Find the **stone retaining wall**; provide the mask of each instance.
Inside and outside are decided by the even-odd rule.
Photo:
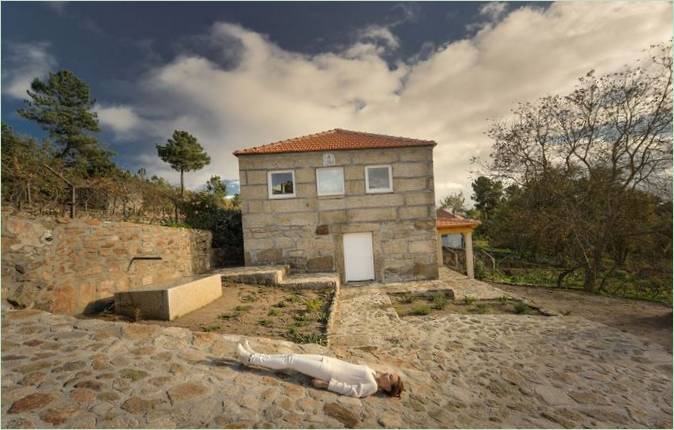
[[[435,279],[438,275],[436,222],[435,220],[432,147],[418,147],[344,151],[334,151],[335,167],[344,167],[345,194],[337,196],[318,196],[316,188],[316,168],[323,167],[323,152],[239,156],[245,259],[247,265],[286,264],[297,270],[311,272],[337,271],[344,278],[342,235],[346,233],[373,232],[373,242],[375,280],[387,282],[428,279]],[[267,171],[294,169],[296,198],[268,199]],[[393,193],[366,194],[364,173],[366,165],[388,165],[392,166]]]
[[[52,312],[72,315],[93,310],[104,304],[118,291],[125,291],[131,288],[208,271],[211,266],[211,232],[208,231],[121,222],[111,222],[94,219],[74,219],[32,218],[27,216],[2,213],[2,297],[24,306],[32,306]],[[132,260],[132,257],[160,256],[161,260]]]

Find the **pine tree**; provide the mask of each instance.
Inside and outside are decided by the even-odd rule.
[[[168,139],[166,145],[156,145],[158,156],[164,161],[170,164],[173,169],[180,172],[180,189],[182,198],[184,191],[184,172],[198,170],[210,163],[210,158],[203,148],[198,142],[196,138],[186,131],[179,130],[175,130],[171,138]]]
[[[17,111],[21,116],[37,122],[47,132],[49,136],[58,146],[57,156],[62,159],[67,167],[76,167],[91,175],[112,168],[113,164],[110,158],[112,153],[102,148],[96,138],[90,134],[100,131],[97,114],[92,110],[95,102],[91,96],[89,86],[70,71],[62,70],[56,73],[49,73],[47,80],[34,79],[27,93],[30,99],[25,101],[25,106]]]

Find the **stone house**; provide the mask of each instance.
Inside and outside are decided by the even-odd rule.
[[[238,157],[240,175],[245,265],[287,264],[299,272],[338,272],[344,282],[371,280],[386,282],[432,279],[438,278],[438,241],[436,221],[433,169],[433,141],[413,139],[335,129],[329,131],[239,150],[233,153]]]

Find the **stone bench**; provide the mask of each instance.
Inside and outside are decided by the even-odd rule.
[[[209,274],[184,277],[164,283],[142,287],[123,292],[118,292],[114,294],[115,309],[116,313],[133,317],[140,317],[144,319],[172,320],[202,307],[222,296],[221,274]]]

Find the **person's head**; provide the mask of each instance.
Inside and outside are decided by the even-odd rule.
[[[379,390],[380,389],[388,395],[394,397],[400,397],[401,393],[404,389],[403,383],[399,375],[390,373],[383,373],[377,377],[377,382]]]

